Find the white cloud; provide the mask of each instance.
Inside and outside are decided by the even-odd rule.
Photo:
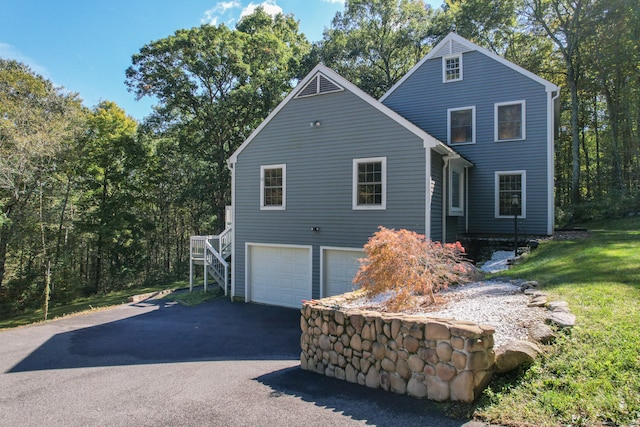
[[[259,4],[251,3],[244,8],[240,14],[240,18],[252,14],[258,7],[262,7],[266,13],[272,16],[283,13],[283,9],[276,4],[275,0],[266,0]]]
[[[204,17],[200,20],[204,24],[217,25],[219,20],[220,16],[225,14],[233,9],[239,9],[241,6],[241,2],[234,0],[219,2],[212,8],[204,12]]]
[[[344,4],[345,2],[345,0],[321,0],[326,3],[337,4]]]
[[[48,76],[49,74],[47,68],[39,64],[34,60],[21,52],[14,46],[6,43],[0,42],[0,58],[15,60],[24,64],[28,66],[34,72],[46,78],[50,78]]]

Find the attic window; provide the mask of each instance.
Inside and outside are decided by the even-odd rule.
[[[316,74],[298,94],[296,97],[299,98],[328,93],[337,92],[344,90],[343,88],[328,78],[321,74]]]
[[[462,55],[455,55],[453,56],[443,57],[442,63],[443,69],[443,82],[445,83],[457,81],[462,80],[463,76],[462,69]]]

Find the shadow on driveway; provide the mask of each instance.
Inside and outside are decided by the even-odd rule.
[[[233,303],[226,299],[217,299],[192,307],[185,307],[171,301],[159,299],[139,303],[133,306],[148,308],[152,305],[158,307],[152,311],[107,323],[54,335],[36,350],[7,372],[15,372],[90,367],[201,361],[240,360],[299,360],[300,349],[299,310],[253,304]]]

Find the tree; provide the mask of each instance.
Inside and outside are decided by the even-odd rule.
[[[81,142],[82,155],[78,167],[78,174],[81,178],[79,185],[82,192],[79,202],[82,214],[78,222],[80,230],[89,234],[92,248],[93,270],[92,282],[89,287],[95,292],[107,292],[111,286],[117,285],[127,278],[126,271],[135,270],[140,250],[140,219],[135,214],[135,204],[139,194],[139,175],[145,164],[147,155],[145,149],[136,137],[137,123],[113,102],[104,101],[94,108],[87,122],[86,136]]]
[[[434,12],[423,0],[346,0],[344,13],[338,12],[333,19],[331,27],[325,31],[323,39],[317,49],[317,54],[324,63],[335,70],[369,94],[377,98],[383,95],[423,57],[431,40],[430,25]]]
[[[47,188],[54,184],[48,177],[59,165],[58,161],[66,146],[75,136],[82,112],[80,101],[75,94],[65,93],[62,89],[54,87],[52,83],[31,71],[28,67],[17,62],[0,59],[0,206],[2,210],[0,217],[0,289],[5,278],[5,269],[9,244],[15,236],[14,232],[25,224],[26,217],[36,209],[31,209],[32,197]]]
[[[588,19],[588,12],[593,0],[525,0],[525,15],[528,19],[533,31],[541,37],[546,36],[551,39],[562,56],[565,68],[567,83],[569,87],[571,116],[571,149],[572,159],[571,200],[576,205],[580,200],[580,173],[581,169],[580,152],[580,136],[579,119],[580,107],[579,88],[585,65],[582,54],[584,42],[592,29]]]
[[[511,43],[514,35],[517,31],[517,6],[520,0],[446,0],[442,8],[437,11],[434,20],[434,33],[438,34],[439,38],[446,36],[449,32],[454,31],[462,36],[499,54],[503,55]]]
[[[192,153],[193,162],[192,167],[197,176],[188,192],[209,202],[208,218],[199,219],[200,223],[209,224],[218,232],[224,225],[224,211],[230,195],[230,173],[226,165],[227,158],[279,102],[291,88],[292,80],[299,75],[302,58],[309,48],[305,37],[299,33],[297,22],[289,15],[270,16],[260,7],[255,13],[242,19],[234,31],[223,25],[216,26],[206,25],[188,30],[179,30],[173,35],[146,45],[132,59],[133,65],[126,70],[126,85],[139,97],[154,96],[159,100],[152,122],[163,123],[165,130],[178,139],[182,150]]]

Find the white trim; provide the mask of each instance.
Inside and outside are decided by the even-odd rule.
[[[371,158],[363,158],[353,159],[352,170],[352,210],[386,210],[387,184],[387,169],[386,165],[387,157],[373,157]],[[358,205],[358,165],[362,163],[376,163],[381,162],[381,204],[377,205]]]
[[[388,97],[418,70],[427,61],[433,58],[445,44],[454,41],[462,45],[471,51],[477,51],[494,60],[508,67],[530,79],[544,86],[547,92],[554,92],[559,90],[558,86],[511,62],[490,51],[475,44],[455,33],[450,33],[437,45],[420,61],[408,72],[391,88],[379,99],[381,103]]]
[[[425,230],[424,234],[427,239],[431,238],[431,219],[432,211],[431,213],[432,198],[433,194],[431,188],[432,177],[431,164],[433,154],[431,149],[425,147],[425,216]]]
[[[312,288],[313,266],[313,245],[280,244],[245,242],[245,302],[251,302],[250,276],[250,269],[251,261],[249,253],[250,247],[282,248],[299,249],[307,249],[309,253],[308,261],[310,266],[309,271],[308,285],[307,290],[310,298],[312,298]],[[298,306],[293,308],[299,308]]]
[[[448,210],[450,216],[464,216],[464,205],[465,195],[464,188],[465,170],[462,166],[456,165],[455,166],[452,161],[450,165],[449,170],[448,201]],[[453,173],[455,172],[459,175],[458,190],[459,195],[458,198],[459,207],[453,207]]]
[[[548,92],[547,121],[547,210],[548,219],[547,224],[547,235],[553,235],[555,224],[555,202],[554,195],[555,185],[554,174],[555,168],[554,151],[555,143],[554,139],[555,123],[555,101],[559,96],[560,94],[559,89],[555,94],[552,92]]]
[[[495,171],[494,192],[494,218],[513,218],[513,215],[499,215],[499,177],[505,175],[521,175],[521,214],[517,216],[520,219],[526,219],[526,170],[515,170],[511,171]]]
[[[325,265],[325,251],[328,250],[337,251],[354,252],[358,251],[362,253],[363,258],[366,256],[362,247],[358,248],[346,247],[324,246],[320,246],[320,298],[324,298],[326,293],[325,286],[325,279],[324,275]]]
[[[272,165],[260,165],[260,210],[286,210],[286,164],[276,164]],[[268,205],[268,206],[264,204],[264,171],[270,169],[282,169],[282,205]]]
[[[233,302],[235,295],[235,289],[236,255],[235,248],[236,250],[236,218],[234,200],[235,202],[236,182],[236,171],[234,166],[228,164],[229,168],[231,171],[231,196],[232,218],[231,241],[231,288],[230,297]]]
[[[447,140],[448,144],[452,146],[476,144],[476,106],[467,106],[463,107],[451,108],[447,109]],[[470,109],[472,113],[472,140],[464,142],[451,142],[451,113],[457,111],[465,111]]]
[[[456,54],[448,55],[442,57],[442,83],[451,83],[463,80],[463,56],[461,52]],[[447,68],[446,66],[447,60],[453,59],[458,58],[459,70],[459,77],[454,79],[448,79],[446,74]]]
[[[239,156],[244,150],[270,122],[306,85],[318,73],[322,73],[328,78],[360,98],[362,100],[394,121],[418,137],[423,140],[424,147],[434,147],[441,146],[443,150],[447,146],[440,141],[383,104],[379,102],[331,69],[322,64],[318,64],[285,98],[267,117],[240,146],[228,159],[228,163],[236,163]],[[301,125],[302,127],[309,128],[309,121],[305,120]],[[315,120],[322,120],[317,118],[312,118]]]
[[[526,139],[526,100],[518,100],[516,101],[512,101],[496,103],[494,105],[494,142],[520,141]],[[519,104],[521,105],[521,137],[517,138],[499,139],[498,118],[498,113],[499,107],[506,106],[515,105]]]

